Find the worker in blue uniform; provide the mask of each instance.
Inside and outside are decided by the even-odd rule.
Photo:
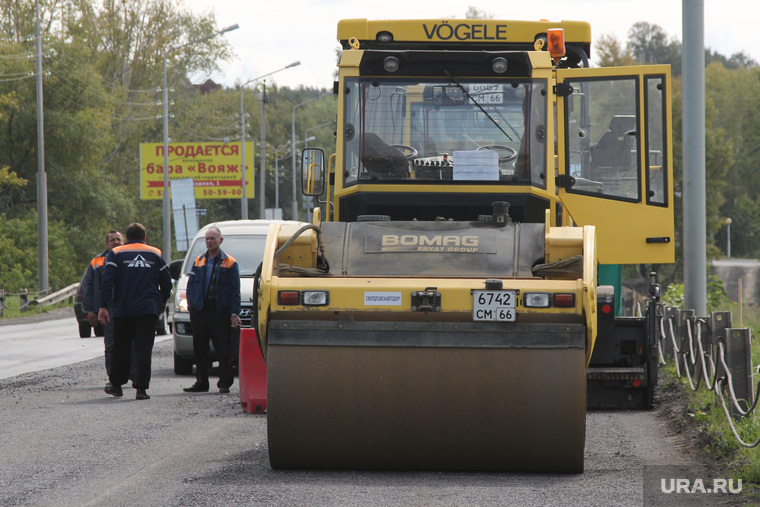
[[[192,326],[194,352],[196,367],[196,381],[194,385],[183,390],[187,392],[207,392],[209,388],[208,370],[210,349],[209,342],[213,343],[219,363],[219,379],[217,386],[221,394],[228,393],[234,380],[231,363],[231,354],[238,351],[231,351],[231,328],[241,326],[239,314],[241,300],[239,266],[235,259],[224,252],[221,248],[223,238],[221,230],[217,227],[210,227],[205,234],[206,252],[195,258],[188,280],[186,293]]]
[[[144,226],[138,223],[131,223],[126,230],[126,243],[108,253],[101,283],[99,321],[104,325],[112,319],[114,327],[114,347],[109,378],[111,386],[106,386],[105,393],[118,397],[123,396],[122,386],[129,380],[132,347],[135,347],[137,363],[136,373],[133,379],[133,386],[136,390],[136,399],[142,400],[151,398],[146,392],[150,384],[152,351],[154,343],[157,318],[163,311],[171,293],[172,283],[168,267],[159,249],[146,244],[146,231]]]

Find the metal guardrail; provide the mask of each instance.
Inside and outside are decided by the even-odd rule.
[[[29,302],[30,305],[35,305],[46,306],[55,304],[75,296],[75,295],[80,284],[81,283],[77,282],[70,285],[65,288],[41,298],[35,299]]]
[[[77,282],[66,287],[58,291],[48,294],[45,292],[33,292],[23,289],[18,293],[10,293],[0,289],[0,317],[3,317],[5,309],[26,312],[30,306],[49,306],[74,297],[80,284],[81,283]],[[14,308],[7,305],[7,296],[19,296],[19,306]],[[42,296],[29,300],[29,296],[33,294],[37,294]]]
[[[760,398],[760,381],[754,391],[750,332],[749,328],[732,328],[731,312],[711,312],[710,317],[696,317],[693,310],[684,310],[660,304],[658,310],[658,317],[660,329],[660,364],[667,364],[666,359],[674,359],[677,373],[681,377],[687,377],[690,388],[695,392],[703,382],[705,387],[714,392],[723,409],[735,437],[742,446],[752,448],[760,445],[760,438],[754,442],[745,442],[736,430],[735,421],[753,413]]]

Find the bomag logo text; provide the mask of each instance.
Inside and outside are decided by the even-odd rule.
[[[433,25],[423,24],[423,29],[428,40],[438,39],[441,40],[456,40],[460,41],[471,40],[507,40],[507,25],[500,24],[496,25],[492,25],[480,23],[465,23],[451,24],[444,20],[442,23]]]
[[[383,249],[394,250],[438,252],[478,252],[478,236],[472,236],[436,235],[434,236],[420,235],[382,235],[382,245]]]

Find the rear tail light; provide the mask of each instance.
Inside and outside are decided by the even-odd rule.
[[[310,290],[306,291],[278,291],[278,303],[281,305],[293,305],[316,306],[326,306],[329,302],[329,291],[323,290]]]
[[[278,291],[278,303],[281,305],[300,305],[300,295],[299,291]]]
[[[560,308],[571,308],[575,307],[575,294],[571,293],[544,293],[534,292],[532,293],[524,293],[523,298],[523,305],[527,308],[547,308],[551,307]]]
[[[569,308],[575,306],[575,295],[571,293],[555,293],[554,296],[554,306],[561,308]]]

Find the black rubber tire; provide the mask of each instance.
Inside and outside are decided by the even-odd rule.
[[[167,333],[167,327],[166,323],[168,319],[166,313],[162,314],[164,315],[159,316],[156,327],[156,335],[166,335]]]
[[[89,323],[87,322],[79,322],[79,332],[80,338],[89,338],[91,335],[91,327]]]
[[[193,375],[193,362],[189,360],[184,359],[177,355],[176,350],[174,353],[174,373],[178,375]]]

